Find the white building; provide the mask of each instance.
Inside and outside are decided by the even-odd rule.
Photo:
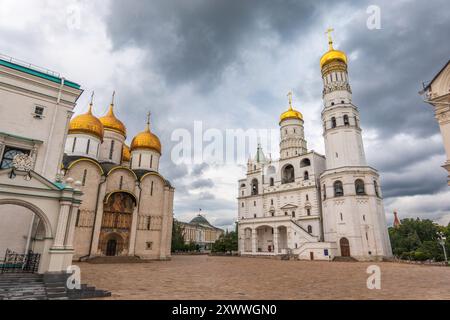
[[[436,118],[439,124],[442,135],[447,158],[447,160],[443,166],[443,168],[447,170],[449,174],[448,181],[450,187],[450,59],[447,64],[443,67],[430,83],[426,86],[425,91],[427,100],[426,102],[432,105],[434,108]]]
[[[359,111],[352,101],[352,94],[347,71],[347,57],[345,53],[334,49],[330,36],[329,51],[321,58],[321,66],[324,88],[323,94],[324,106],[322,113],[323,129],[326,153],[325,157],[307,149],[307,143],[304,136],[303,115],[293,108],[291,98],[289,110],[280,116],[280,158],[277,162],[267,159],[259,146],[255,159],[249,159],[246,178],[239,181],[239,250],[241,255],[278,255],[291,254],[301,259],[314,260],[331,260],[337,257],[352,257],[358,260],[378,260],[392,256],[390,242],[388,234],[378,173],[375,169],[367,165],[361,132]]]
[[[0,215],[0,265],[7,249],[21,254],[31,251],[40,255],[39,273],[64,271],[72,262],[76,213],[80,204],[81,192],[77,190],[80,185],[71,180],[65,185],[57,178],[61,164],[68,126],[77,100],[82,93],[80,86],[59,76],[58,74],[1,56],[0,61]]]

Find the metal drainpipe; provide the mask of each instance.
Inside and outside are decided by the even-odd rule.
[[[138,184],[139,190],[139,198],[138,202],[139,201],[137,205],[138,207],[138,214],[136,218],[137,219],[139,219],[140,204],[142,193],[141,183],[139,180],[139,186]],[[134,256],[137,257],[139,257],[136,254],[136,242],[135,240],[134,247]],[[137,236],[137,232],[138,226],[136,223],[136,238]],[[138,224],[138,221],[137,222]]]
[[[51,142],[54,130],[56,119],[56,118],[58,111],[58,107],[60,103],[62,92],[65,83],[65,79],[63,76],[61,79],[61,83],[59,89],[57,100],[54,113],[53,116],[52,123],[48,139],[48,143],[46,152],[43,165],[42,174],[44,176],[46,176],[46,172],[48,157],[49,155]]]

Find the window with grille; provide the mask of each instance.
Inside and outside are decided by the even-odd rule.
[[[0,169],[7,169],[12,168],[13,161],[15,156],[20,155],[24,155],[22,154],[29,155],[31,151],[10,147],[5,147],[5,149],[0,166]]]

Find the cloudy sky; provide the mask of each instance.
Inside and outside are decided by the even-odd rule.
[[[153,131],[161,138],[164,150],[161,172],[176,186],[175,214],[181,221],[195,217],[200,207],[214,225],[230,227],[237,216],[237,180],[244,177],[244,163],[221,165],[210,163],[176,165],[171,160],[171,150],[176,143],[170,139],[175,128],[193,131],[194,121],[202,121],[204,129],[277,129],[279,115],[287,108],[287,91],[294,90],[295,107],[304,113],[306,136],[309,148],[324,154],[320,115],[322,104],[322,87],[319,60],[328,47],[324,31],[330,26],[334,27],[335,47],[348,52],[349,70],[355,104],[360,108],[367,157],[370,164],[380,170],[388,220],[392,222],[392,210],[398,209],[401,217],[417,217],[428,218],[447,224],[450,220],[450,190],[446,183],[446,173],[441,167],[445,160],[442,140],[432,111],[419,94],[423,82],[430,81],[450,57],[450,3],[446,0],[412,1],[316,1],[270,0],[237,1],[227,0],[157,0],[147,1],[127,0],[69,1],[46,0],[0,0],[0,21],[1,53],[60,72],[65,77],[82,85],[86,92],[79,101],[76,113],[86,111],[91,90],[96,91],[95,112],[101,116],[107,109],[112,91],[117,90],[117,114],[128,126],[129,140],[145,126],[145,113],[151,109]],[[369,5],[379,6],[381,15],[381,29],[370,30],[367,26]]]

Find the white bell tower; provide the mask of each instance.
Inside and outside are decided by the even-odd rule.
[[[353,258],[360,260],[379,260],[392,255],[378,173],[375,169],[367,166],[360,125],[360,117],[358,109],[352,102],[352,91],[349,83],[347,57],[345,53],[334,49],[329,28],[328,33],[329,39],[329,51],[321,58],[321,66],[324,89],[323,94],[324,108],[322,112],[322,116],[326,155],[326,170],[320,177],[322,191],[324,236],[325,241],[337,243],[337,256]]]

